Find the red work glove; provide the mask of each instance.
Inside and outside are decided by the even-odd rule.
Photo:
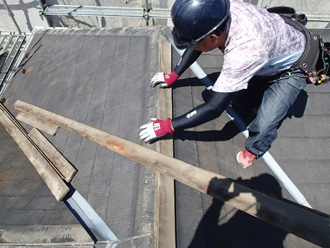
[[[175,131],[173,130],[171,122],[172,120],[173,119],[169,118],[164,121],[159,119],[152,119],[155,121],[146,124],[140,127],[142,130],[139,135],[140,135],[140,139],[146,141],[144,142],[148,142],[152,140],[165,135],[168,133],[172,133]]]
[[[170,74],[168,74],[161,72],[156,73],[152,79],[149,86],[154,87],[159,84],[160,87],[168,87],[172,85],[179,77],[174,71]]]

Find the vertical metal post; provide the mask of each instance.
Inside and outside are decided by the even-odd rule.
[[[39,13],[41,19],[43,20],[44,13],[45,9],[45,4],[43,0],[38,0],[39,4],[40,4],[41,10]],[[51,24],[47,16],[45,16],[45,17],[48,27],[51,27]]]
[[[148,27],[149,23],[149,11],[148,0],[145,0],[145,16],[146,24]]]
[[[17,29],[19,34],[21,34],[21,31],[14,17],[14,14],[13,14],[5,0],[2,0],[3,3],[8,12],[8,14],[11,18],[15,25]]]

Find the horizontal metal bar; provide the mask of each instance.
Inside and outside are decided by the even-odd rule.
[[[116,7],[100,6],[93,6],[71,5],[53,5],[51,6],[47,6],[42,13],[47,16],[104,16],[102,17],[110,16],[133,17],[137,18],[141,18],[147,16],[150,18],[163,19],[171,19],[171,9],[151,8],[147,14],[143,8]],[[330,22],[330,12],[305,12],[306,15],[309,21]]]
[[[330,22],[330,12],[305,12],[306,17],[307,15],[307,20],[310,21],[328,22]]]
[[[171,17],[171,10],[169,9],[153,8],[150,11],[149,16],[150,18],[165,19],[170,19]]]
[[[93,6],[65,5],[52,5],[54,6],[49,6],[45,8],[44,15],[49,16],[102,16],[106,17],[107,16],[112,16],[133,17],[138,17],[140,18],[144,16],[144,8],[138,8],[116,7]]]
[[[47,6],[44,11],[43,14],[47,16],[106,16],[112,16],[133,17],[137,17],[141,18],[145,16],[145,10],[142,8],[115,7],[96,6],[62,5],[54,5],[50,6]],[[171,9],[152,8],[148,14],[149,18],[154,18],[167,19],[171,18]]]

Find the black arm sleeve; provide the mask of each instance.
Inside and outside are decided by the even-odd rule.
[[[189,128],[194,127],[214,119],[221,115],[221,114],[226,108],[229,104],[234,98],[238,92],[227,93],[223,93],[212,91],[209,93],[211,94],[207,102],[195,108],[189,112],[172,120],[172,127],[176,130]]]
[[[181,59],[175,68],[174,71],[177,75],[181,76],[186,69],[192,64],[196,61],[202,52],[194,50],[193,48],[187,48],[183,54]]]

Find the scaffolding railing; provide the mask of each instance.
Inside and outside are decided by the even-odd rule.
[[[25,40],[26,40],[26,34],[6,33],[8,34],[0,34],[0,99],[2,96],[2,94],[7,84],[7,79],[12,69],[15,62],[19,56],[20,55],[20,51],[23,49]]]
[[[121,17],[146,18],[148,15],[148,18],[163,19],[171,19],[171,9],[157,8],[152,8],[148,9],[142,8],[120,7],[96,6],[69,5],[52,5],[50,6],[45,6],[43,10],[41,11],[41,15],[50,16],[85,16],[114,17]],[[305,13],[309,21],[316,22],[314,21],[325,22],[330,22],[330,12],[305,12]]]
[[[144,16],[144,9],[142,8],[115,7],[95,6],[63,5],[54,5],[50,6],[46,6],[42,14],[48,16],[97,16],[108,17],[112,16],[131,17],[137,17],[139,18]]]
[[[144,18],[146,21],[147,26],[150,18],[159,19],[171,19],[170,9],[154,8],[142,8],[120,7],[96,6],[69,5],[53,5],[51,6],[45,6],[39,15],[46,16],[84,16],[107,17],[115,17],[138,18]]]
[[[330,22],[330,12],[305,12],[305,13],[307,17],[308,21],[315,22]]]
[[[159,19],[171,19],[171,9],[161,8],[150,8],[147,0],[144,8],[122,7],[98,6],[67,5],[41,5],[42,9],[40,12],[40,16],[84,16],[107,17],[116,17],[139,18],[146,18],[146,23],[148,26],[148,21],[150,18]],[[306,15],[309,21],[314,22],[330,22],[330,12],[305,12]]]
[[[170,14],[171,10],[169,9],[157,8],[153,8],[149,5],[148,0],[146,0],[144,8],[130,7],[122,7],[100,6],[93,6],[71,5],[46,5],[39,1],[41,7],[40,16],[76,16],[84,16],[107,17],[116,17],[139,18],[144,18],[148,26],[150,18],[159,19],[167,19],[172,18]]]

